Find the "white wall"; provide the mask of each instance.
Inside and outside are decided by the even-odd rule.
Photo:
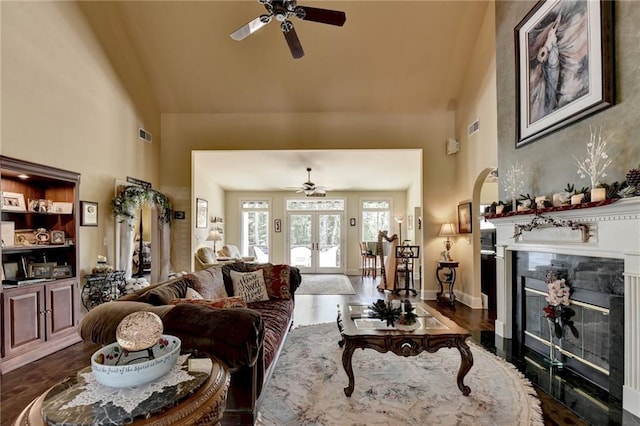
[[[124,42],[120,55],[129,59],[126,69],[115,69],[100,42],[102,35],[125,41],[116,16],[86,16],[79,2],[1,2],[2,14],[2,121],[1,134],[3,155],[74,171],[81,174],[80,199],[99,203],[98,227],[81,227],[79,232],[80,272],[89,273],[99,253],[114,261],[114,221],[110,202],[114,196],[115,180],[130,176],[154,183],[155,188],[159,187],[160,116],[149,86],[129,45]],[[139,125],[145,128],[154,135],[154,144],[143,143],[137,136]],[[96,18],[98,34],[90,28],[87,21]],[[136,80],[136,86],[125,86],[122,80]]]

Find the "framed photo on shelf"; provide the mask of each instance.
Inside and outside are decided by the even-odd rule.
[[[19,211],[23,212],[26,211],[25,201],[24,194],[21,193],[7,192],[6,191],[1,193],[2,202],[1,209],[7,211]]]
[[[16,280],[18,277],[20,271],[19,264],[16,262],[8,262],[3,264],[3,267],[4,279],[11,280]]]
[[[53,211],[53,204],[52,200],[40,199],[28,199],[28,211],[32,212],[41,213],[49,213]]]
[[[196,228],[207,228],[208,208],[208,201],[200,198],[197,198],[196,203]]]
[[[614,104],[613,1],[602,1],[540,0],[515,28],[516,84],[516,112],[517,116],[516,149],[522,146],[607,108]]]
[[[23,229],[21,230],[15,230],[14,237],[14,245],[19,246],[26,246],[33,245],[37,244],[37,240],[36,233],[33,229]]]
[[[44,263],[30,263],[28,266],[28,278],[51,278],[52,276],[53,269],[57,264],[54,262],[48,262]]]
[[[80,208],[81,212],[80,223],[81,226],[98,226],[98,202],[80,201]]]
[[[0,234],[2,241],[2,247],[7,247],[15,245],[15,222],[9,221],[2,221],[1,224]]]
[[[55,213],[66,214],[72,214],[73,212],[73,203],[71,202],[54,202],[56,201],[52,202],[52,208],[51,212]]]
[[[71,277],[72,275],[72,269],[71,265],[57,265],[52,268],[51,278],[64,278]]]
[[[50,232],[51,236],[50,237],[50,244],[55,245],[64,245],[66,240],[65,239],[65,232],[60,230],[54,230]]]
[[[468,234],[472,233],[472,217],[471,202],[464,202],[459,204],[457,209],[458,217],[458,234]]]

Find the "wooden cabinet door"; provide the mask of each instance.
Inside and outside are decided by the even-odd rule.
[[[2,291],[2,310],[4,338],[4,357],[13,357],[32,350],[43,344],[46,340],[45,329],[45,298],[43,286],[29,286],[23,288],[7,289]]]
[[[54,283],[45,285],[47,314],[46,319],[46,330],[47,340],[49,341],[75,333],[76,320],[77,316],[77,302],[78,298],[75,278],[68,280],[61,280]]]

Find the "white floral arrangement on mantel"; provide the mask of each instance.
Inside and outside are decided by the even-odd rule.
[[[573,157],[578,167],[577,174],[583,179],[589,176],[591,183],[591,189],[594,189],[600,185],[600,179],[607,176],[606,170],[617,154],[612,156],[609,151],[610,150],[609,141],[610,135],[605,137],[602,134],[602,127],[597,132],[592,128],[590,128],[590,138],[586,145],[587,151],[587,155],[584,159],[579,159],[574,155]]]

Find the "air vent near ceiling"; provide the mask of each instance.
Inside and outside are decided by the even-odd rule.
[[[469,125],[468,130],[468,136],[470,136],[479,131],[479,119],[477,119]]]
[[[152,134],[149,132],[141,128],[139,128],[139,138],[143,140],[148,143],[152,143]]]

